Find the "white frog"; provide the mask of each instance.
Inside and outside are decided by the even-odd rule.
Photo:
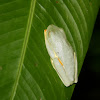
[[[63,83],[66,87],[67,87],[73,84],[73,83],[77,83],[78,78],[77,77],[77,59],[76,54],[73,49],[69,42],[68,41],[66,37],[66,35],[63,29],[58,27],[54,25],[49,25],[45,31],[44,29],[45,42],[48,53],[50,56],[51,63],[53,67],[56,71]]]

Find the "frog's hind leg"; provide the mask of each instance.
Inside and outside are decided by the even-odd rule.
[[[74,53],[74,59],[75,67],[74,65],[75,69],[75,78],[74,82],[77,83],[78,79],[77,76],[78,78],[77,73],[77,58],[75,52]]]

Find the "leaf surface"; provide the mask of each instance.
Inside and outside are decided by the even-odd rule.
[[[66,34],[68,40],[71,44],[77,54],[78,64],[78,73],[79,75],[82,65],[83,61],[87,51],[90,39],[92,34],[93,28],[99,7],[99,1],[97,0],[43,0],[0,0],[0,100],[55,100],[70,100],[75,84],[71,86],[66,88],[61,81],[52,66],[50,62],[50,59],[45,46],[43,30],[47,28],[48,25],[53,24],[62,28],[63,28]]]

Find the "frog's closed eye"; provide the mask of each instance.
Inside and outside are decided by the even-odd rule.
[[[51,33],[52,32],[49,32],[49,37]]]

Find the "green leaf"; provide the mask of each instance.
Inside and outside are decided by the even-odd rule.
[[[55,100],[70,100],[73,91],[75,86],[75,84],[69,87],[65,87],[59,78],[57,74],[53,68],[50,62],[50,59],[45,46],[43,30],[47,28],[48,25],[53,24],[63,28],[69,41],[73,47],[77,54],[78,62],[78,73],[81,73],[80,72],[84,58],[86,54],[91,37],[95,21],[99,7],[100,2],[98,1],[100,0],[0,0],[0,100]]]

